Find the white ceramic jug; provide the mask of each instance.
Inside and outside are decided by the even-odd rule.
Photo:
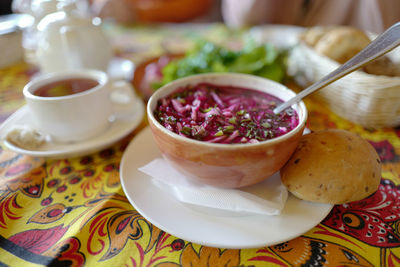
[[[112,56],[112,51],[110,43],[104,34],[99,24],[94,24],[93,21],[100,21],[99,17],[95,19],[84,17],[77,13],[75,3],[65,3],[60,7],[60,11],[45,16],[38,24],[38,46],[36,52],[37,60],[42,72],[47,73],[57,71],[83,69],[96,69],[106,71],[110,60]]]

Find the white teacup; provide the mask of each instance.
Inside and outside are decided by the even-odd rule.
[[[82,141],[98,135],[105,131],[115,117],[126,112],[127,109],[132,110],[135,99],[135,95],[133,89],[129,83],[123,81],[113,82],[109,81],[107,74],[101,71],[93,70],[82,70],[78,71],[58,72],[38,76],[26,85],[22,91],[32,116],[32,122],[35,129],[50,136],[53,142],[60,142],[65,143]],[[72,79],[87,79],[95,83],[94,87],[88,89],[78,93],[74,93],[62,96],[43,96],[37,95],[44,87],[59,81],[71,80]]]

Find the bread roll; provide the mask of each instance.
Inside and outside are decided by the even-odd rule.
[[[363,69],[366,73],[375,75],[379,75],[392,76],[392,77],[396,76],[400,76],[400,65],[396,64],[386,56],[381,56],[383,57],[378,58],[370,63],[369,63],[363,67]]]
[[[369,44],[370,40],[368,36],[362,31],[358,29],[350,27],[346,27],[338,27],[330,30],[322,36],[314,46],[316,52],[325,55],[334,60],[342,64],[347,61],[359,52]]]
[[[358,53],[370,43],[370,39],[366,33],[359,29],[347,26],[315,26],[307,29],[299,35],[299,39],[308,46],[313,48],[318,53],[328,57],[342,64],[347,61]],[[394,62],[388,56],[382,56],[364,66],[363,69],[366,73],[375,75],[394,76],[400,76],[400,65]]]
[[[315,26],[307,29],[299,35],[299,38],[308,45],[312,47],[314,47],[322,37],[323,36],[330,30],[334,29],[334,26]]]
[[[281,171],[281,178],[283,183],[291,193],[301,199],[315,202],[335,204],[340,204],[360,200],[374,193],[378,188],[381,177],[381,162],[374,148],[365,140],[353,133],[342,130],[332,130],[332,129],[313,133],[303,136],[296,150],[290,159]]]

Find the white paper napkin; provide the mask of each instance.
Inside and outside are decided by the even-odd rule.
[[[285,186],[281,182],[279,172],[262,182],[255,185],[237,189],[225,189],[197,183],[188,179],[184,175],[174,168],[163,158],[157,158],[144,166],[139,168],[140,171],[152,177],[152,182],[161,189],[170,194],[180,201],[189,204],[211,208],[224,210],[237,213],[248,214],[279,215],[284,207],[288,196],[288,192]]]

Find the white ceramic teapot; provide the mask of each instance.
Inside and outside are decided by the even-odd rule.
[[[89,7],[88,0],[31,0],[31,5],[23,12],[30,14],[38,20],[37,23],[45,16],[52,13],[58,11],[57,5],[61,4],[70,3],[75,3],[77,12],[78,12],[82,15],[86,15],[89,14]],[[17,2],[23,0],[13,0]]]
[[[112,56],[112,50],[109,42],[98,23],[96,24],[92,21],[100,21],[99,17],[95,19],[84,17],[77,13],[75,3],[63,3],[60,8],[60,11],[45,16],[38,24],[38,44],[36,52],[37,60],[42,72],[47,73],[57,71],[83,69],[96,69],[106,71],[110,60]]]

